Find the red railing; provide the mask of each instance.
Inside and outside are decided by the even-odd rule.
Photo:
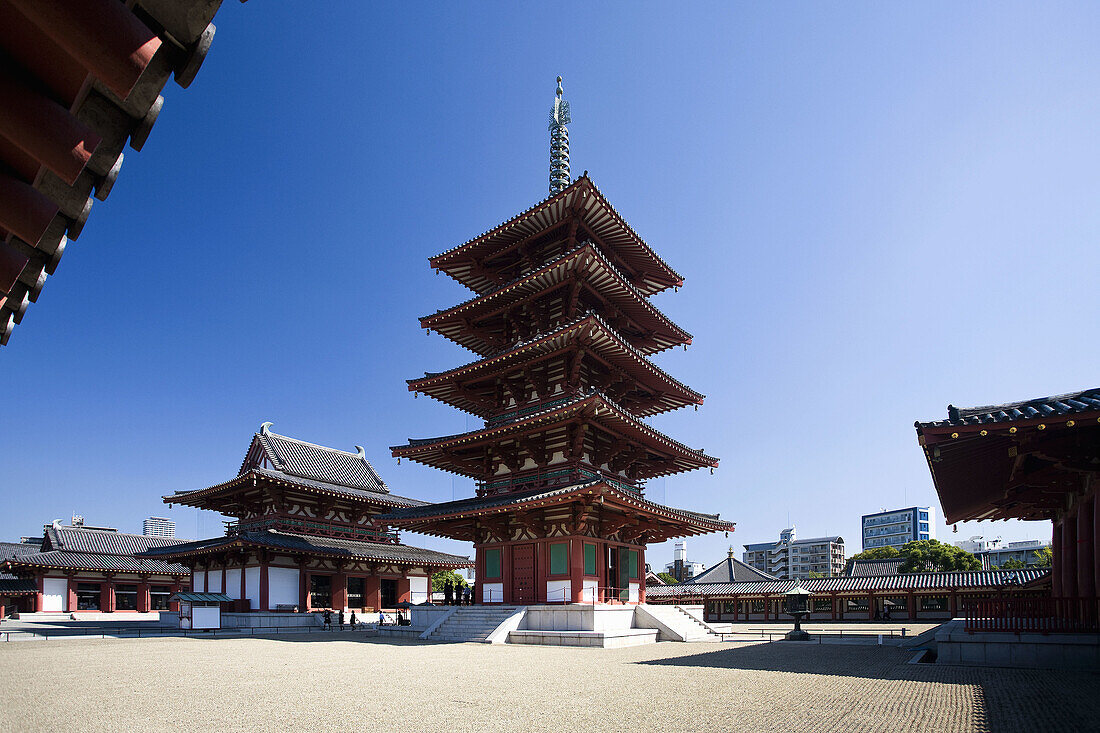
[[[992,632],[1028,633],[1100,633],[1100,598],[1063,598],[1039,597],[1028,598],[976,599],[963,601],[963,615],[965,619],[965,630],[971,634],[977,631]]]

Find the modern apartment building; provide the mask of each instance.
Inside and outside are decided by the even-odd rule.
[[[880,512],[862,516],[862,550],[883,547],[894,547],[899,548],[910,541],[935,539],[935,521],[933,507],[910,507],[901,509]]]
[[[148,536],[165,537],[174,538],[175,534],[175,522],[167,518],[159,517],[149,517],[143,521],[143,535]]]
[[[701,563],[687,560],[686,541],[680,541],[675,543],[674,550],[674,561],[665,565],[665,572],[673,576],[679,582],[684,582],[703,572],[706,567]]]
[[[778,542],[746,544],[742,560],[748,565],[781,579],[803,579],[811,577],[811,573],[826,577],[840,575],[845,567],[844,540],[839,536],[820,537],[800,540],[796,539],[796,531],[793,526],[782,531]]]

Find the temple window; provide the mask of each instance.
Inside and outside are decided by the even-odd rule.
[[[78,583],[77,588],[77,610],[100,610],[100,583]]]
[[[169,598],[171,594],[171,588],[168,586],[151,586],[150,591],[150,610],[169,610]]]
[[[133,611],[137,609],[137,586],[129,584],[121,584],[116,586],[115,591],[115,609],[121,611],[126,610]]]

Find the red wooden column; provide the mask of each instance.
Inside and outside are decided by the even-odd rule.
[[[584,569],[584,541],[579,538],[570,539],[569,567],[570,573],[571,595],[571,601],[575,603],[580,603],[584,601],[583,591]]]
[[[493,603],[513,604],[514,600],[512,596],[512,545],[506,544],[501,546],[501,582],[503,587],[502,600],[493,599]],[[545,586],[543,591],[545,594]]]
[[[308,582],[309,578],[306,572],[304,559],[299,559],[299,610],[304,613],[309,611],[310,595],[308,589]]]
[[[68,613],[76,610],[76,585],[74,575],[70,573],[67,577],[67,595],[65,608]]]
[[[831,618],[834,622],[837,620],[838,598],[835,593],[831,595]]]
[[[397,582],[397,603],[410,601],[411,592],[411,586],[410,581],[407,575],[403,575]]]
[[[259,590],[259,611],[269,611],[269,559],[267,551],[263,550],[260,555]]]
[[[1076,512],[1069,514],[1063,518],[1061,555],[1063,559],[1061,570],[1062,582],[1062,596],[1067,597],[1078,597],[1077,580],[1077,525]]]
[[[181,591],[181,584],[177,577],[170,586],[171,593],[170,598]],[[179,612],[179,605],[178,601],[170,601],[168,605],[168,610],[174,612]]]
[[[381,606],[380,579],[374,570],[371,575],[366,578],[365,583],[365,597],[364,602],[365,606],[371,608],[376,612],[380,610]]]
[[[112,574],[106,574],[105,579],[101,586],[101,591],[100,608],[101,612],[112,612],[115,610],[114,605],[114,582]]]
[[[1053,523],[1052,549],[1053,553],[1052,582],[1052,595],[1057,598],[1063,596],[1062,589],[1061,570],[1063,559],[1060,555],[1062,551],[1062,530],[1063,518],[1056,518]]]
[[[344,566],[340,565],[337,572],[332,578],[332,604],[334,609],[338,611],[347,608],[347,576]]]
[[[764,596],[764,621],[768,621],[770,618],[771,600],[770,595],[766,594]]]
[[[874,618],[875,604],[875,598],[873,593],[868,593],[868,619],[871,620]]]
[[[136,611],[146,613],[150,611],[150,585],[147,576],[141,576],[137,589]]]
[[[1093,542],[1093,557],[1092,561],[1094,594],[1100,597],[1100,499],[1097,498],[1098,494],[1094,492],[1092,499],[1093,507],[1093,526],[1092,530]]]
[[[952,620],[958,616],[958,605],[957,590],[952,589],[949,595],[949,613]]]
[[[1093,566],[1095,555],[1094,519],[1095,503],[1095,497],[1091,496],[1079,506],[1077,514],[1077,543],[1076,547],[1077,583],[1078,594],[1083,597],[1090,598],[1096,597],[1096,587],[1094,579],[1095,568]]]
[[[645,579],[646,575],[645,566],[645,547],[643,544],[638,551],[638,568],[637,568],[639,579],[639,603],[646,603],[646,588]]]
[[[34,602],[34,612],[43,612],[44,597],[43,599],[44,589],[44,576],[40,571],[36,576],[37,590]]]
[[[913,591],[909,591],[907,595],[907,612],[908,620],[912,620],[916,619],[917,609],[915,595]]]

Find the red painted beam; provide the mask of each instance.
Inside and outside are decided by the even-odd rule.
[[[0,134],[28,155],[52,171],[69,185],[73,185],[87,164],[101,140],[100,136],[79,121],[63,107],[44,96],[20,77],[11,64],[0,67]]]
[[[0,293],[9,294],[16,283],[24,268],[30,259],[7,243],[0,241]],[[0,307],[6,304],[6,297],[3,303],[0,303]],[[0,198],[4,194],[0,192]]]
[[[161,40],[124,5],[116,0],[7,0],[16,8],[99,79],[122,100],[127,97],[161,45]]]
[[[59,208],[53,201],[30,185],[0,171],[0,226],[32,245],[37,245],[53,218],[57,215]]]

